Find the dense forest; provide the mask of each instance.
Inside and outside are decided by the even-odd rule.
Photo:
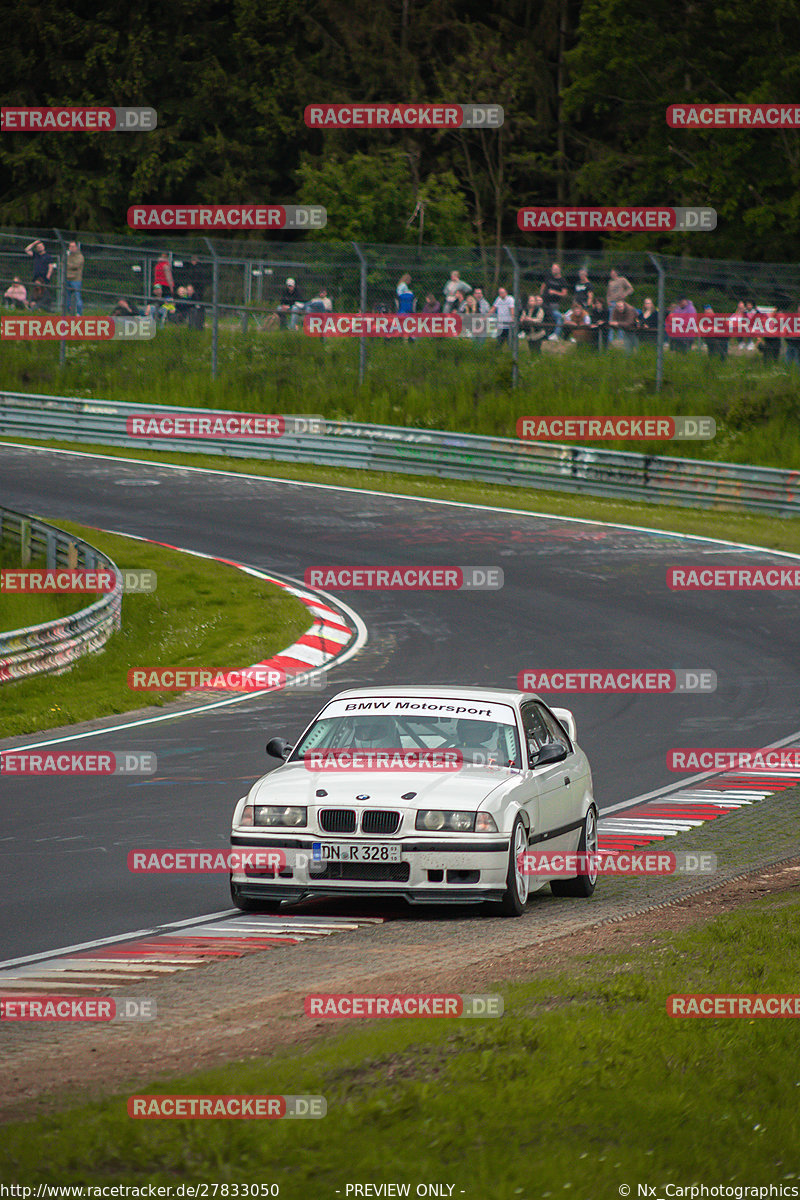
[[[148,133],[4,133],[0,153],[0,225],[123,231],[130,203],[266,201],[324,204],[328,211],[327,228],[309,237],[407,244],[556,244],[517,230],[516,209],[527,204],[659,204],[714,207],[720,220],[715,234],[618,235],[627,247],[759,261],[800,260],[800,131],[671,130],[665,120],[666,105],[683,101],[800,101],[800,0],[646,0],[507,0],[494,6],[469,0],[205,0],[2,0],[3,105],[150,105],[158,110],[158,129]],[[490,102],[504,106],[505,124],[495,131],[313,130],[303,123],[306,104],[358,100]],[[565,246],[600,247],[598,236],[563,234]]]

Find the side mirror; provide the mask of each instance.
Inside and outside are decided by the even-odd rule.
[[[539,752],[533,763],[534,767],[561,762],[567,758],[567,748],[561,743],[552,742],[544,745]]]
[[[275,737],[270,740],[266,746],[266,751],[269,756],[285,760],[291,752],[292,747],[283,738]]]

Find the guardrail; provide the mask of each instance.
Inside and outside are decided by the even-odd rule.
[[[262,440],[179,436],[148,438],[127,433],[127,418],[144,413],[186,418],[213,415],[208,410],[0,392],[0,436],[99,444],[240,457],[452,478],[703,508],[751,510],[779,516],[800,516],[800,471],[795,471],[599,449],[588,447],[396,427],[326,421],[324,434],[291,434]]]
[[[37,519],[0,507],[0,544],[9,532],[21,544],[21,567],[27,567],[32,560],[44,557],[47,569],[105,569],[115,573],[116,580],[114,589],[80,611],[33,627],[0,633],[0,684],[37,674],[56,674],[66,672],[81,656],[101,650],[113,632],[121,627],[122,575],[113,561],[86,542]]]

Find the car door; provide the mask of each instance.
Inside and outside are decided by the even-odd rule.
[[[565,744],[565,735],[558,725],[558,736],[554,736],[545,717],[546,709],[535,700],[523,704],[520,709],[524,733],[528,765],[538,792],[539,821],[531,845],[537,849],[558,850],[574,849],[576,843],[571,785],[570,762],[574,767],[575,757],[570,744]],[[567,758],[560,762],[536,766],[537,757],[544,746],[555,741],[567,748]]]
[[[544,704],[537,702],[537,709],[549,733],[551,740],[563,744],[569,753],[562,764],[557,764],[564,767],[564,788],[566,799],[562,798],[566,815],[565,820],[580,828],[583,821],[583,805],[586,786],[586,761],[582,753],[576,750],[565,728]],[[568,844],[570,848],[577,848],[579,833],[575,831],[569,835]]]

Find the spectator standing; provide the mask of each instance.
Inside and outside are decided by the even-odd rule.
[[[627,279],[619,274],[615,267],[611,267],[609,274],[609,279],[606,291],[606,302],[608,310],[609,324],[608,340],[609,344],[613,341],[615,331],[612,319],[614,307],[619,300],[625,301],[635,290]]]
[[[745,300],[744,313],[748,320],[752,320],[758,313],[758,310],[751,299]],[[756,342],[752,340],[748,340],[745,347],[748,351],[752,351],[756,349]]]
[[[160,287],[162,296],[171,300],[175,289],[175,284],[170,262],[170,258],[169,253],[165,251],[159,257],[156,263],[154,271],[154,286]]]
[[[476,287],[469,298],[473,302],[469,310],[479,316],[487,318],[491,310],[488,301],[485,299],[482,288]],[[488,334],[488,319],[484,324],[482,331],[474,335],[472,340],[474,345],[483,345],[486,341]]]
[[[211,284],[211,270],[209,264],[201,262],[196,254],[192,254],[187,270],[187,286],[191,285],[194,290],[194,296],[197,303],[204,304],[206,288]]]
[[[297,325],[297,314],[305,306],[294,278],[289,277],[286,280],[280,302],[277,309],[281,329],[287,329],[287,321],[289,330],[294,330]]]
[[[586,268],[579,269],[578,279],[574,286],[573,293],[573,299],[578,301],[587,312],[590,301],[590,294],[593,295],[594,289],[592,284],[588,276],[588,272]]]
[[[688,353],[693,343],[693,338],[683,336],[670,339],[670,348],[675,351],[681,353]],[[676,314],[696,314],[696,309],[693,303],[686,298],[682,298],[677,305],[673,306],[670,311]]]
[[[472,310],[467,308],[467,295],[463,290],[459,289],[455,294],[453,306],[451,311],[462,314]]]
[[[709,359],[718,358],[721,360],[726,360],[728,353],[728,339],[719,337],[704,337],[703,340],[707,348]],[[708,304],[703,307],[703,314],[710,316],[715,316],[714,311],[712,306]]]
[[[624,348],[627,353],[631,353],[637,349],[638,344],[635,331],[638,317],[636,309],[624,300],[618,300],[615,305],[609,318],[609,329],[616,331],[622,338]]]
[[[741,318],[745,317],[745,304],[743,300],[738,301],[733,315],[737,318]],[[739,350],[743,350],[745,348],[747,339],[743,337],[739,337],[737,340],[737,346]],[[732,327],[736,328],[736,324],[734,322]]]
[[[520,329],[525,335],[525,340],[531,354],[541,354],[541,345],[547,334],[545,326],[545,310],[541,295],[537,292],[529,296],[525,306],[520,313],[519,324]]]
[[[445,314],[451,312],[455,306],[456,298],[456,294],[459,290],[465,295],[472,291],[472,287],[465,281],[461,280],[458,270],[451,271],[449,280],[444,285],[443,292],[445,299],[444,310]]]
[[[475,310],[478,315],[487,315],[490,311],[490,306],[487,300],[485,299],[482,288],[476,287],[474,290],[473,294],[476,304]]]
[[[638,322],[638,328],[642,337],[646,344],[656,344],[658,333],[658,313],[652,298],[646,297],[643,306]]]
[[[427,293],[425,301],[422,310],[423,313],[438,313],[442,311],[441,303],[436,299],[433,293]]]
[[[84,257],[75,240],[69,242],[67,251],[66,268],[67,308],[69,313],[72,313],[72,300],[75,299],[75,312],[77,316],[81,316],[83,312],[82,289],[82,281],[84,266]]]
[[[24,285],[18,276],[14,276],[12,283],[6,290],[4,294],[4,299],[8,307],[25,309],[29,307],[27,299],[27,291]]]
[[[498,323],[498,329],[497,342],[498,346],[508,341],[509,334],[514,318],[514,298],[510,296],[505,288],[500,287],[494,303],[490,308],[490,312],[496,314]]]
[[[560,306],[565,300],[568,294],[568,289],[559,264],[554,262],[551,267],[551,272],[541,291],[541,297],[554,325],[554,331],[550,336],[554,341],[559,337],[563,320]]]
[[[415,296],[410,286],[411,282],[411,277],[410,273],[405,273],[401,277],[396,289],[396,308],[399,313],[410,313],[414,312],[415,306]]]
[[[55,260],[48,253],[43,242],[37,239],[29,244],[23,252],[33,259],[32,268],[32,290],[30,306],[48,309],[50,296],[50,279],[56,267]]]

